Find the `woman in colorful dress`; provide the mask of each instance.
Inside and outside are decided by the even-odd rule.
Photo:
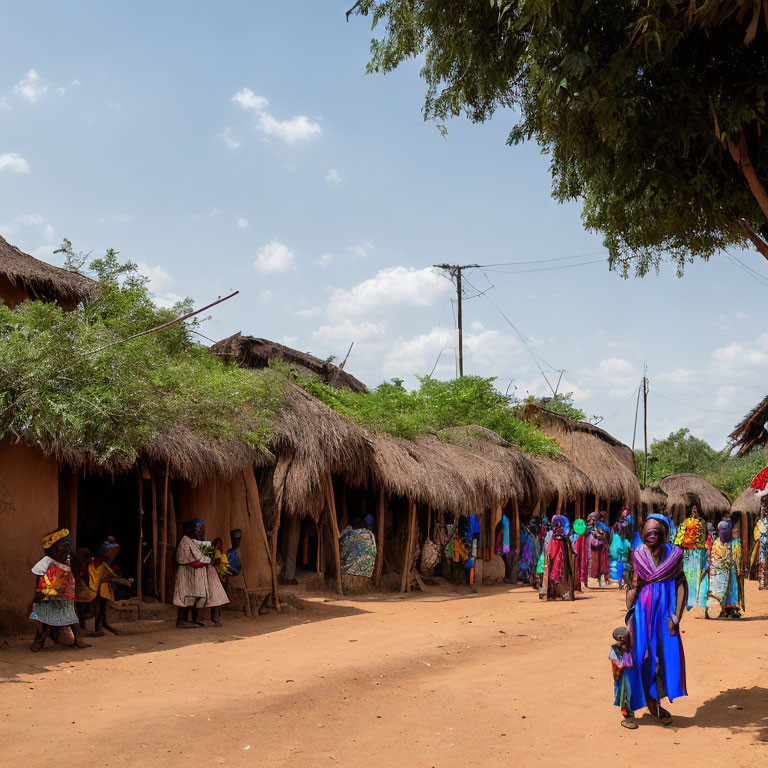
[[[756,523],[754,531],[755,547],[755,553],[757,560],[757,569],[758,589],[763,590],[768,589],[768,496],[763,496],[760,501],[760,515]]]
[[[667,698],[671,701],[687,694],[684,656],[679,625],[687,600],[687,585],[683,569],[683,554],[681,549],[668,542],[670,525],[665,515],[651,513],[641,529],[642,544],[633,553],[635,577],[633,588],[627,592],[627,625],[631,635],[631,648],[632,664],[626,671],[630,692],[630,710],[634,712],[646,708],[666,726],[673,722],[670,713],[661,706],[661,699]],[[635,728],[634,718],[630,717],[622,723],[625,727]]]
[[[701,586],[708,599],[716,600],[720,604],[721,614],[728,618],[739,618],[745,609],[742,561],[742,548],[740,540],[733,538],[732,524],[728,521],[722,521],[718,526],[718,534],[712,542],[708,554],[708,567],[701,577]],[[705,617],[710,619],[708,605],[705,610]]]
[[[377,547],[374,535],[370,529],[364,526],[362,521],[358,519],[342,533],[340,544],[341,568],[342,574],[354,576],[372,577],[376,559]]]
[[[566,517],[556,514],[552,519],[552,529],[546,536],[543,549],[544,561],[543,566],[542,583],[539,593],[539,599],[553,600],[559,598],[563,600],[573,600],[576,576],[575,565],[575,555],[568,535],[569,523]]]
[[[694,501],[691,506],[689,514],[679,527],[673,543],[683,549],[683,568],[689,588],[687,607],[688,611],[694,607],[706,607],[707,594],[706,589],[701,588],[703,575],[706,571],[707,555],[707,527],[699,512],[700,503]]]
[[[31,569],[36,578],[36,588],[31,612],[29,618],[37,622],[37,628],[31,651],[38,652],[43,648],[47,637],[51,636],[54,642],[58,642],[59,632],[63,627],[70,627],[74,637],[74,646],[78,648],[90,647],[82,639],[79,623],[75,610],[75,580],[70,565],[70,557],[72,542],[67,528],[61,528],[44,536],[42,542],[44,557]]]

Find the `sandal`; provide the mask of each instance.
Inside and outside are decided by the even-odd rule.
[[[633,717],[627,717],[622,720],[620,724],[623,727],[632,730],[638,729],[638,725]]]
[[[659,708],[659,712],[658,717],[662,725],[667,726],[672,723],[672,717],[670,713],[666,710],[660,707]]]

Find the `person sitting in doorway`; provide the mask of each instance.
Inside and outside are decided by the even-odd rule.
[[[372,577],[376,561],[377,545],[373,532],[363,522],[360,518],[355,518],[352,527],[348,526],[341,535],[340,542],[341,570],[342,574],[355,576]]]
[[[214,551],[213,561],[223,588],[229,601],[229,592],[228,587],[229,579],[240,574],[242,567],[239,554],[239,550],[242,540],[242,531],[234,528],[230,533],[231,548],[225,551],[223,541],[220,536],[213,541]],[[211,620],[216,626],[220,625],[221,607],[211,607]]]

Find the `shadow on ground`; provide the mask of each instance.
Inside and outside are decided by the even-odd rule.
[[[206,626],[201,628],[184,630],[175,628],[172,620],[118,624],[122,634],[116,636],[107,634],[98,638],[84,637],[91,647],[84,649],[54,644],[49,640],[44,649],[37,653],[29,652],[32,636],[15,639],[0,651],[0,683],[27,683],[26,676],[46,672],[55,666],[96,659],[117,658],[134,654],[173,650],[198,644],[232,642],[284,630],[297,625],[368,613],[358,606],[336,604],[330,601],[291,601],[293,607],[280,614],[272,613],[252,619],[225,610],[222,619],[223,627]],[[203,621],[207,623],[207,612],[201,612]],[[302,602],[302,609],[295,609]]]
[[[724,728],[736,733],[746,730],[754,730],[757,741],[768,742],[768,688],[755,686],[751,688],[739,688],[726,690],[701,705],[692,717],[682,717],[675,715],[671,728],[701,727],[706,728]]]

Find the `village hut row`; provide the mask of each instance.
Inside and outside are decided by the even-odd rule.
[[[29,601],[29,581],[22,576],[40,556],[40,535],[62,524],[72,529],[76,547],[89,546],[110,534],[122,543],[121,566],[125,576],[135,576],[138,596],[168,602],[172,594],[174,552],[182,521],[203,517],[209,537],[226,534],[234,526],[243,529],[243,573],[233,584],[236,601],[253,614],[268,595],[279,608],[278,563],[289,560],[328,576],[342,590],[338,541],[340,529],[357,517],[373,514],[379,543],[374,582],[389,574],[406,590],[418,550],[443,526],[462,515],[477,514],[483,521],[483,552],[493,554],[493,531],[502,514],[508,514],[516,544],[522,523],[533,515],[565,514],[581,518],[597,507],[616,517],[622,508],[639,505],[641,489],[634,475],[631,450],[599,428],[530,405],[524,414],[559,443],[561,454],[531,457],[482,427],[465,427],[409,440],[369,432],[288,381],[283,405],[272,427],[268,452],[237,441],[211,441],[179,428],[147,442],[131,467],[116,467],[81,453],[76,445],[0,442],[0,521],[5,535],[0,543],[0,631],[14,627]],[[33,259],[0,238],[0,298],[11,307],[28,298],[58,302],[66,311],[93,297],[99,288],[94,281]],[[262,367],[275,357],[332,385],[364,392],[366,387],[336,365],[273,343],[238,335],[213,346],[213,354],[227,355],[244,367]]]

